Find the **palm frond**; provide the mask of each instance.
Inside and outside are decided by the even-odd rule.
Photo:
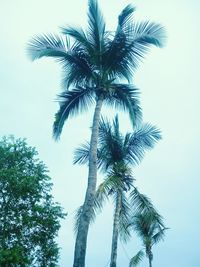
[[[63,80],[62,85],[63,83],[63,88],[67,88],[71,85],[76,86],[82,86],[91,84],[91,80],[92,82],[95,78],[95,76],[93,73],[93,67],[90,63],[89,55],[83,51],[83,50],[78,47],[74,46],[68,53],[65,58],[66,59],[62,61],[63,75]]]
[[[157,212],[154,207],[150,199],[145,195],[140,193],[136,187],[134,187],[130,194],[130,198],[132,209],[133,216],[137,214],[145,213],[149,212],[153,212],[157,213]]]
[[[95,195],[95,202],[94,200],[95,209],[101,211],[104,204],[108,199],[109,195],[109,193],[115,185],[116,183],[112,179],[108,178],[106,179],[99,185]]]
[[[127,242],[129,239],[131,235],[130,230],[127,226],[130,222],[130,212],[131,210],[129,202],[124,191],[120,191],[121,199],[121,206],[119,216],[119,233],[120,237],[123,242]]]
[[[152,212],[150,211],[151,212],[140,213],[136,214],[133,218],[132,228],[133,226],[133,228],[140,237],[141,237],[145,244],[146,244],[146,241],[144,240],[151,240],[151,244],[152,242],[152,237],[153,237],[155,233],[159,232],[164,228],[165,228],[163,223],[162,216],[157,213]]]
[[[111,138],[112,132],[112,127],[108,120],[105,118],[101,117],[99,124],[99,132],[100,144],[105,140],[106,136],[110,136]]]
[[[104,101],[109,106],[116,107],[114,108],[119,108],[125,111],[128,111],[130,119],[134,127],[135,126],[141,121],[142,115],[140,104],[138,97],[139,91],[138,93],[138,89],[137,89],[131,85],[127,84],[112,84],[112,86]]]
[[[76,150],[75,148],[74,155],[73,164],[85,164],[89,163],[89,158],[90,146],[89,142],[85,142],[87,143],[81,144]],[[97,164],[98,170],[101,167],[102,163],[103,155],[102,156],[102,151],[99,149],[97,149]]]
[[[79,46],[73,45],[70,49],[69,42],[66,38],[66,41],[58,36],[49,34],[50,35],[44,35],[38,36],[34,38],[29,42],[28,47],[28,52],[32,60],[38,59],[44,57],[52,57],[58,59],[62,63],[63,71],[63,88],[67,88],[72,84],[75,86],[82,85],[89,82],[92,79],[94,79],[93,70],[89,58],[88,54],[83,51]]]
[[[73,38],[77,46],[78,45],[82,50],[83,48],[85,52],[86,50],[91,56],[92,51],[94,51],[94,48],[93,50],[92,45],[88,39],[87,36],[82,28],[68,27],[62,27],[62,33]]]
[[[117,32],[121,31],[126,32],[126,27],[130,25],[131,22],[132,24],[132,17],[135,10],[135,7],[134,7],[130,4],[126,6],[122,11],[118,17],[118,25]]]
[[[118,139],[122,137],[121,136],[119,129],[119,123],[118,114],[114,117],[113,124],[113,132],[114,136]]]
[[[131,191],[130,196],[131,206],[133,207],[132,212],[132,216],[136,216],[139,214],[142,216],[146,216],[147,219],[146,220],[150,222],[156,222],[158,227],[164,227],[164,224],[162,216],[161,216],[155,208],[150,199],[145,195],[139,192],[137,188],[135,186],[134,189]],[[142,221],[142,218],[141,219]]]
[[[146,149],[153,148],[157,141],[158,141],[162,138],[161,135],[161,131],[156,127],[148,123],[145,123],[134,132],[134,136],[133,138],[137,139],[138,142],[141,142],[141,146],[142,144]],[[134,140],[131,141],[134,143]]]
[[[102,50],[103,42],[105,31],[105,22],[102,14],[100,9],[98,5],[98,1],[96,0],[89,0],[88,20],[89,27],[88,28],[88,37],[91,41],[93,44],[94,48],[99,55],[100,55]]]
[[[104,64],[104,69],[110,79],[123,78],[124,78],[130,82],[133,71],[132,67],[129,63],[128,57],[126,58],[125,56],[127,52],[129,44],[127,41],[125,34],[122,32],[118,33],[116,33],[116,35],[113,40],[111,40],[107,41],[107,46],[102,56],[103,66]]]
[[[145,255],[145,254],[143,250],[140,250],[135,256],[131,258],[129,265],[129,267],[134,267],[138,266],[138,265],[143,259]]]
[[[102,56],[103,58],[103,62],[106,72],[110,78],[117,78],[115,77],[123,78],[127,79],[129,81],[132,74],[132,70],[129,65],[127,60],[123,60],[124,56],[126,52],[126,48],[129,44],[127,38],[127,29],[130,28],[130,24],[132,19],[132,15],[135,10],[135,8],[131,5],[127,5],[122,11],[119,16],[118,19],[118,25],[113,39],[108,39],[107,42],[107,46]]]
[[[163,47],[165,43],[166,39],[166,33],[164,28],[162,25],[152,22],[148,21],[144,21],[144,22],[135,23],[134,22],[133,27],[131,32],[134,33],[134,42],[143,46],[149,47],[150,45],[154,45],[159,47]]]
[[[148,22],[150,21],[144,21],[146,22],[134,23],[129,29],[129,31],[127,39],[128,40],[124,46],[124,50],[122,50],[122,55],[118,54],[118,58],[121,58],[121,62],[127,67],[128,67],[133,70],[135,70],[143,59],[146,54],[149,50],[149,48],[153,45],[159,47],[160,47],[164,46],[165,40],[166,39],[165,35],[165,31],[163,27],[159,24]],[[131,76],[131,71],[130,74]]]
[[[133,23],[129,22],[126,27],[126,31],[116,32],[114,39],[109,42],[108,47],[103,55],[105,63],[105,67],[110,77],[114,77],[125,78],[130,82],[133,74],[146,54],[149,50],[152,45],[159,47],[163,46],[165,42],[166,36],[164,28],[159,24],[153,23],[146,21],[147,22]]]
[[[126,159],[127,161],[132,163],[133,164],[139,164],[140,162],[143,158],[145,154],[146,150],[152,149],[155,145],[161,138],[161,134],[160,130],[150,124],[146,123],[136,128],[136,129],[133,134],[130,134],[126,135],[124,144],[124,148],[126,155]]]
[[[161,229],[154,235],[153,234],[152,240],[154,245],[155,244],[159,242],[164,239],[165,231],[170,228],[163,228]]]
[[[97,195],[96,193],[97,198],[103,196],[103,198],[108,198],[108,196],[116,192],[118,188],[122,188],[123,184],[119,176],[111,169],[111,170],[107,172],[107,175],[105,179],[99,186],[97,190]]]
[[[142,242],[146,244],[145,240],[149,239],[150,236],[151,238],[149,231],[150,233],[150,228],[153,226],[152,221],[150,216],[149,218],[149,214],[145,213],[141,214],[138,213],[133,217],[132,226],[137,235],[144,241]]]
[[[58,111],[55,115],[55,119],[53,127],[53,136],[56,140],[60,137],[64,123],[69,118],[67,117],[72,116],[83,111],[83,110],[87,110],[90,104],[94,103],[94,99],[93,90],[90,88],[83,88],[79,87],[70,91],[66,91],[58,95],[58,101],[60,105],[60,107]]]
[[[63,39],[57,35],[50,34],[46,35],[37,36],[33,38],[30,41],[27,48],[28,54],[32,60],[38,59],[44,57],[52,57],[57,58],[63,60],[65,59],[67,55],[66,44],[65,44]]]
[[[121,134],[119,133],[119,129],[117,129],[117,122],[115,119],[112,126],[108,120],[101,118],[99,126],[99,143],[98,152],[99,168],[100,166],[102,171],[105,171],[116,162],[123,160],[123,153],[122,148],[123,140]]]
[[[76,149],[74,153],[74,157],[73,164],[85,164],[89,162],[89,156],[90,146],[89,142],[87,142],[81,145]]]

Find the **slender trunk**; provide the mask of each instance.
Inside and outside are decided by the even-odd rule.
[[[110,267],[116,267],[117,261],[117,249],[118,243],[119,225],[119,219],[121,207],[121,195],[119,191],[117,193],[116,206],[114,215],[113,230],[112,240],[111,253],[111,258]]]
[[[149,258],[149,267],[152,267],[152,261],[150,257]]]
[[[153,255],[151,251],[148,253],[149,265],[149,267],[153,267],[152,266]]]
[[[95,193],[96,189],[97,171],[97,145],[99,129],[99,125],[102,103],[103,105],[103,96],[99,96],[96,102],[95,113],[94,111],[92,130],[90,144],[89,167],[87,188],[86,192],[80,220],[76,239],[74,255],[74,260],[73,267],[85,267],[85,258],[87,242],[87,238],[92,209],[93,207]]]

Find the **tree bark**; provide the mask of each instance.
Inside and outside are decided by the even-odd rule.
[[[87,238],[92,209],[93,209],[94,198],[96,190],[97,172],[97,146],[99,130],[99,125],[101,110],[103,102],[103,96],[101,95],[97,98],[96,102],[95,113],[94,111],[92,130],[90,144],[89,162],[88,181],[85,197],[79,224],[78,229],[75,246],[73,267],[85,267],[85,259],[87,243]]]
[[[116,206],[114,215],[113,228],[112,240],[111,253],[111,258],[110,267],[116,267],[117,265],[117,249],[118,243],[119,225],[119,219],[121,207],[121,195],[119,191],[117,193]]]

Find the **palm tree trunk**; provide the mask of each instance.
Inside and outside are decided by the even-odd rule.
[[[149,257],[149,267],[152,267],[152,261]]]
[[[101,110],[103,102],[103,96],[100,95],[97,99],[96,104],[93,120],[92,130],[90,144],[89,167],[88,177],[88,181],[86,193],[79,224],[78,229],[75,246],[74,259],[73,267],[85,267],[85,258],[87,242],[87,238],[92,209],[93,209],[94,198],[96,189],[97,173],[97,145],[99,129],[99,125]]]
[[[151,251],[150,252],[148,255],[149,261],[149,267],[153,267],[152,266],[153,255]]]
[[[119,219],[121,207],[121,195],[119,191],[117,193],[116,205],[114,217],[113,228],[112,242],[111,251],[111,258],[110,267],[116,267],[117,261],[117,249],[118,243],[119,225]]]

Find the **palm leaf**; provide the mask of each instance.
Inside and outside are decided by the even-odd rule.
[[[165,233],[166,230],[170,228],[163,228],[155,234],[152,238],[153,242],[153,244],[155,244],[161,241],[162,240],[163,240]]]
[[[165,30],[160,24],[152,23],[148,22],[133,23],[129,23],[126,27],[126,31],[116,32],[114,39],[109,42],[108,48],[105,52],[104,57],[105,63],[105,67],[110,77],[122,77],[130,81],[133,73],[152,45],[160,47],[164,45],[166,37]]]
[[[88,54],[83,51],[79,46],[73,45],[70,49],[69,45],[69,41],[64,42],[64,40],[58,36],[54,35],[43,35],[35,37],[31,40],[28,46],[28,52],[32,60],[38,59],[44,57],[52,57],[58,59],[62,63],[63,69],[63,87],[67,88],[72,84],[76,86],[81,85],[87,83],[94,78],[92,66],[91,66]]]
[[[99,140],[98,155],[99,167],[101,167],[101,171],[105,171],[115,163],[121,161],[123,158],[122,144],[122,140],[123,140],[121,135],[117,129],[116,121],[114,121],[112,127],[108,120],[101,118],[99,126]]]
[[[103,58],[103,62],[106,72],[110,78],[122,77],[130,81],[130,77],[132,73],[131,67],[126,64],[127,63],[122,61],[123,58],[125,46],[127,46],[127,39],[126,32],[132,18],[132,15],[135,9],[130,4],[123,9],[118,18],[118,25],[113,39],[107,39],[107,46],[105,51],[102,56]]]
[[[53,127],[53,136],[56,140],[60,137],[64,123],[68,118],[69,117],[88,109],[89,105],[94,102],[94,98],[93,91],[91,88],[83,88],[79,87],[79,88],[68,91],[61,93],[58,97],[58,101],[60,105],[60,107],[58,111],[55,115],[55,119]]]
[[[95,76],[93,72],[93,67],[90,63],[90,60],[88,54],[78,47],[74,46],[68,53],[63,62],[62,60],[63,74],[63,88],[67,88],[71,85],[78,86],[84,86],[88,84],[90,84],[91,81],[95,79]]]
[[[48,36],[47,34],[45,35],[37,36],[32,39],[28,44],[28,49],[27,47],[28,53],[29,55],[32,60],[38,59],[44,57],[54,57],[63,60],[66,58],[67,54],[66,46],[62,38],[56,35],[49,34]]]
[[[115,32],[119,33],[121,31],[126,32],[126,28],[129,27],[130,23],[132,23],[132,17],[135,10],[135,7],[134,7],[130,4],[126,6],[122,11],[118,17],[118,24],[117,31]]]
[[[130,194],[131,205],[133,208],[133,216],[137,214],[152,212],[157,213],[157,212],[154,207],[150,199],[145,195],[140,193],[136,187],[134,187]]]
[[[104,52],[102,56],[102,58],[104,69],[110,79],[124,78],[130,82],[133,71],[131,65],[130,65],[128,60],[124,60],[124,56],[127,52],[126,46],[128,46],[125,34],[120,32],[119,34],[116,34],[115,38],[112,40],[107,41],[107,47]]]
[[[166,34],[164,28],[159,24],[148,21],[143,21],[145,22],[135,23],[134,22],[133,27],[131,32],[134,33],[134,38],[133,42],[134,42],[143,46],[149,47],[150,45],[154,45],[158,47],[163,47],[165,43],[166,39]]]
[[[74,157],[73,164],[85,164],[89,162],[89,157],[90,145],[88,141],[87,143],[85,143],[81,145],[76,149],[74,153]]]
[[[97,213],[97,211],[101,211],[105,202],[106,201],[107,201],[109,196],[111,193],[113,189],[118,187],[120,182],[119,180],[116,180],[116,177],[109,175],[111,176],[107,175],[109,176],[99,185],[97,190],[95,194],[94,207],[94,209]]]
[[[98,1],[96,0],[89,0],[88,20],[88,38],[93,45],[94,48],[99,55],[101,54],[103,43],[103,39],[105,31],[105,22],[102,14],[100,8],[99,10]]]
[[[61,27],[63,34],[64,34],[73,38],[76,44],[77,45],[82,49],[83,49],[89,53],[91,55],[94,50],[92,47],[92,45],[88,39],[83,29],[82,28],[68,27],[63,27],[62,29]]]
[[[158,227],[164,227],[164,224],[162,216],[160,215],[153,205],[150,199],[145,195],[140,193],[136,187],[134,187],[130,194],[130,198],[131,204],[133,208],[133,212],[132,214],[133,216],[137,216],[138,214],[142,216],[146,216],[147,219],[146,220],[150,222],[156,222]]]
[[[165,35],[165,31],[163,27],[159,24],[148,22],[150,21],[144,21],[146,22],[134,23],[130,28],[129,33],[129,37],[127,37],[127,41],[123,51],[122,50],[123,55],[118,55],[119,59],[121,57],[124,65],[127,66],[132,69],[136,69],[138,67],[139,63],[144,57],[149,50],[149,48],[153,45],[159,47],[160,47],[164,46],[165,40],[166,39]]]
[[[155,212],[151,211],[149,212],[145,212],[136,214],[133,218],[133,222],[132,224],[133,228],[136,232],[143,240],[145,239],[149,239],[151,240],[155,233],[160,232],[162,228],[165,228],[162,220],[162,216]]]
[[[107,172],[107,176],[105,180],[99,186],[97,192],[97,199],[101,194],[104,198],[105,195],[107,199],[108,197],[108,196],[114,193],[118,188],[122,188],[123,184],[123,183],[120,178],[120,177],[116,175],[116,172],[111,169],[111,170]]]
[[[144,250],[140,250],[135,256],[131,258],[129,265],[129,267],[135,267],[141,262],[145,255],[143,251]]]
[[[151,218],[148,213],[139,214],[138,212],[133,218],[132,226],[134,230],[137,234],[143,241],[143,243],[147,244],[147,242],[145,240],[149,239],[151,237],[150,230],[150,229],[153,225],[153,227],[155,226],[151,223],[154,223],[154,221],[152,222]]]
[[[121,191],[120,190],[121,198],[121,206],[119,216],[119,233],[120,237],[123,242],[127,242],[129,239],[131,235],[130,230],[127,226],[130,222],[130,212],[131,210],[129,202],[125,194],[125,192]]]
[[[113,133],[116,138],[117,139],[121,139],[121,135],[119,129],[119,123],[118,114],[114,117],[113,124]]]
[[[153,148],[157,141],[159,141],[161,138],[161,133],[159,129],[152,125],[148,123],[145,123],[134,132],[134,135],[132,140],[131,141],[131,145],[133,145],[134,146],[136,142],[140,142],[140,145],[146,147],[144,148],[149,149]],[[135,139],[135,143],[134,141]]]
[[[100,145],[105,142],[106,137],[109,136],[110,139],[112,136],[112,127],[108,120],[103,118],[102,116],[99,123],[99,136],[100,142],[99,140]]]
[[[75,149],[74,153],[74,157],[73,164],[85,164],[89,162],[89,158],[90,146],[89,142],[85,142],[87,143],[82,144],[76,149]],[[103,152],[101,150],[97,149],[97,164],[98,170],[101,166],[102,164],[102,160],[103,156],[101,153]]]
[[[124,144],[124,148],[126,155],[126,160],[132,164],[139,164],[140,162],[143,158],[145,154],[145,151],[153,148],[157,142],[161,139],[161,135],[160,130],[150,124],[146,123],[139,127],[137,127],[133,134],[130,134],[126,135]]]
[[[129,112],[129,116],[131,121],[134,126],[138,124],[141,121],[142,115],[140,104],[138,98],[138,89],[137,89],[131,85],[127,84],[112,84],[109,93],[105,99],[105,104],[112,107],[121,109]]]

